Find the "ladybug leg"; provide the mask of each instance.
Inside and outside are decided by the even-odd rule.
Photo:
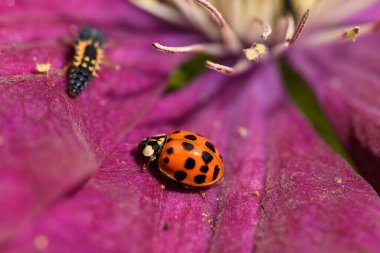
[[[150,158],[147,163],[143,165],[142,170],[143,172],[147,172],[146,171],[149,167],[152,160]]]
[[[160,187],[161,187],[162,190],[165,190],[166,188],[167,183],[167,179],[164,177],[162,177],[160,181],[161,183]]]
[[[142,170],[144,172],[148,169],[152,161],[153,162],[156,158],[156,156],[151,156],[147,163],[143,165]]]

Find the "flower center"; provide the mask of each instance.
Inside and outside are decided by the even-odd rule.
[[[237,56],[238,60],[234,66],[230,67],[215,63],[207,60],[205,66],[225,74],[235,74],[244,71],[250,67],[252,61],[256,62],[261,58],[268,58],[275,57],[284,52],[286,48],[296,42],[304,28],[309,16],[309,9],[324,7],[332,7],[335,3],[344,1],[336,0],[328,4],[319,0],[219,0],[130,0],[136,5],[170,22],[184,26],[191,26],[197,29],[209,38],[210,42],[179,47],[166,46],[158,43],[153,43],[153,47],[159,50],[170,53],[204,53],[219,56]],[[339,34],[354,41],[359,31],[358,27],[345,30]],[[361,0],[369,3],[372,0]]]

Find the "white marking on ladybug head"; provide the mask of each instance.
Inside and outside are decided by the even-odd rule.
[[[158,145],[162,146],[163,142],[164,144],[165,138],[166,137],[163,137],[157,140]]]
[[[147,157],[150,157],[154,154],[154,150],[151,145],[147,145],[143,150],[143,155]]]

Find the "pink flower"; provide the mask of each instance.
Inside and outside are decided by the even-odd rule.
[[[174,1],[168,5],[166,1],[135,1],[144,11],[127,1],[34,1],[8,0],[1,3],[0,70],[0,246],[1,252],[330,252],[380,252],[380,202],[378,196],[367,182],[353,171],[349,164],[323,142],[289,100],[282,86],[283,81],[276,65],[278,57],[284,57],[307,79],[359,169],[374,187],[379,187],[376,167],[379,160],[378,72],[376,47],[380,39],[375,21],[380,11],[377,1],[338,1],[331,3],[316,1],[301,1],[305,5],[288,9],[293,15],[285,15],[282,3],[243,1]],[[225,178],[222,183],[205,191],[205,198],[196,192],[172,187],[170,181],[163,190],[163,178],[152,169],[151,173],[140,171],[146,161],[135,146],[142,139],[155,134],[166,133],[179,128],[198,132],[212,140],[225,157]],[[104,64],[100,74],[79,97],[72,99],[66,93],[67,79],[60,70],[72,57],[73,52],[68,44],[82,25],[95,26],[105,34],[106,41],[105,58],[113,64]],[[186,59],[186,55],[168,55],[150,48],[153,41],[156,48],[166,51],[208,52],[220,57],[206,65],[231,77],[209,70],[195,78],[188,87],[174,93],[164,94],[168,76]],[[51,66],[47,73],[37,73],[41,66]],[[252,20],[251,9],[253,14],[263,16]],[[149,13],[168,19],[162,21]]]

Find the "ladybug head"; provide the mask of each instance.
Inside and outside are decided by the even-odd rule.
[[[147,157],[151,157],[152,160],[154,160],[162,148],[165,143],[166,139],[166,135],[164,135],[160,134],[162,135],[157,135],[153,137],[142,140],[138,145],[139,148],[142,149],[143,155]]]

